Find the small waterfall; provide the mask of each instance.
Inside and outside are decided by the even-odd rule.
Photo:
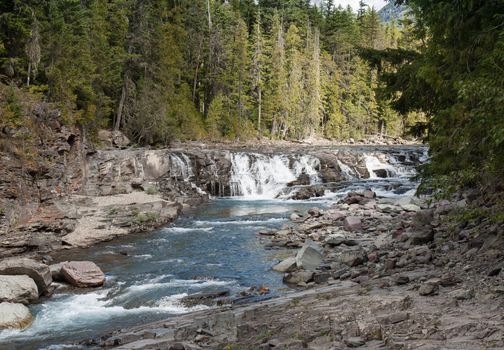
[[[341,171],[347,180],[351,180],[355,179],[359,177],[357,173],[349,166],[345,164],[339,160],[337,160],[339,166],[341,170]]]
[[[321,164],[317,158],[310,156],[296,156],[290,157],[286,155],[267,155],[255,153],[232,153],[231,158],[232,166],[230,184],[232,196],[238,196],[262,198],[275,198],[289,182],[296,180],[303,173],[309,176],[312,183],[318,182],[318,170]]]
[[[377,156],[373,155],[365,155],[365,164],[367,169],[369,173],[369,179],[388,178],[395,177],[398,175],[395,167],[390,164],[386,163],[385,161],[381,161]]]
[[[188,156],[184,154],[179,155],[175,154],[170,154],[170,177],[181,178],[185,181],[189,181],[194,175],[192,168],[191,162]]]

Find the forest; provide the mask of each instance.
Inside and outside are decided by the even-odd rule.
[[[394,5],[407,5],[409,10],[402,20],[382,24],[376,10],[361,0],[359,9],[337,7],[332,0],[323,0],[317,6],[308,0],[199,0],[193,1],[85,0],[8,0],[0,3],[0,61],[2,96],[0,127],[4,130],[24,124],[19,105],[23,93],[58,104],[65,123],[80,126],[90,141],[101,127],[121,130],[138,145],[167,145],[173,140],[247,140],[264,137],[274,140],[301,140],[315,138],[346,140],[376,133],[391,136],[423,136],[430,146],[432,161],[423,171],[426,178],[435,177],[438,186],[490,184],[496,188],[503,174],[503,141],[504,5],[503,1],[395,0]]]
[[[124,131],[139,144],[166,144],[173,139],[250,139],[257,136],[299,140],[315,137],[343,140],[378,132],[396,136],[406,133],[414,124],[417,116],[403,116],[391,109],[389,100],[380,95],[377,71],[358,55],[361,48],[382,49],[415,46],[415,41],[404,27],[400,31],[398,23],[382,24],[376,10],[362,2],[359,9],[337,7],[331,0],[316,6],[305,0],[253,1],[134,1],[130,0],[94,1],[59,1],[5,1],[1,9],[0,62],[5,79],[12,85],[29,90],[61,105],[69,122],[81,125],[91,134],[99,128],[108,127]]]

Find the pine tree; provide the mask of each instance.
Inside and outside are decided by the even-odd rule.
[[[270,39],[272,49],[269,64],[270,69],[267,87],[268,91],[265,102],[265,105],[269,119],[271,122],[271,137],[274,138],[281,136],[280,133],[282,122],[286,119],[287,111],[289,105],[287,88],[288,89],[285,55],[284,33],[279,14],[276,12],[273,17],[272,22],[272,27]]]
[[[257,109],[257,129],[260,135],[262,135],[262,124],[261,126],[262,118],[262,97],[264,82],[264,59],[264,44],[261,21],[261,14],[258,10],[253,30],[252,59],[251,73],[252,77],[252,88],[255,94]]]

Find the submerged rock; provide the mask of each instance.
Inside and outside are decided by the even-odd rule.
[[[28,308],[24,305],[19,303],[14,303],[4,302],[0,304],[0,329],[23,329],[30,325],[32,321],[32,316]]]
[[[48,266],[31,259],[23,258],[9,258],[11,259],[6,259],[0,262],[0,274],[7,275],[27,275],[34,281],[37,286],[39,295],[48,294],[50,290],[50,285],[52,282],[52,278],[50,270]]]
[[[67,282],[74,286],[83,288],[94,287],[102,286],[105,281],[105,276],[101,269],[94,263],[89,261],[71,261],[63,264],[61,268],[61,273]]]
[[[29,276],[25,275],[0,275],[0,302],[6,302],[28,304],[37,300],[38,298],[38,290],[37,286],[33,280]]]

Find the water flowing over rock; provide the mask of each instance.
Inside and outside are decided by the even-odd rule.
[[[301,176],[308,176],[311,184],[318,181],[318,173],[320,166],[320,161],[316,158],[312,156],[289,157],[282,155],[267,155],[255,153],[236,153],[231,155],[232,171],[230,182],[231,186],[231,195],[236,196],[257,197],[274,198],[290,183],[297,180]]]

